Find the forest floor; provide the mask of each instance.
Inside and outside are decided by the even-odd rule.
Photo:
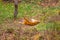
[[[43,7],[37,4],[33,4],[29,3],[28,4],[23,2],[21,3],[19,3],[18,7],[19,5],[18,10],[18,15],[16,21],[13,20],[14,7],[13,3],[6,3],[0,2],[0,40],[60,40],[60,12],[59,14],[60,10],[60,4],[59,6],[51,7]],[[33,18],[40,20],[40,23],[39,24],[34,26],[30,26],[19,24],[20,21],[25,15],[29,18]],[[37,17],[38,17],[39,18],[37,18]]]

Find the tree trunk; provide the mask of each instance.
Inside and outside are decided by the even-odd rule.
[[[18,0],[14,0],[14,5],[15,9],[14,14],[14,19],[18,18],[17,17],[18,11]]]

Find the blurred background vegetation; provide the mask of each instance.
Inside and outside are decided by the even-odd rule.
[[[10,40],[14,40],[15,39],[15,40],[20,40],[21,39],[21,40],[36,40],[37,39],[38,40],[37,38],[35,39],[35,37],[32,36],[35,36],[36,34],[40,33],[41,35],[44,35],[43,38],[44,38],[43,40],[46,39],[46,40],[60,40],[60,34],[59,33],[60,33],[60,0],[19,0],[19,4],[18,4],[18,15],[17,15],[17,22],[15,23],[13,22],[13,15],[14,15],[14,1],[13,0],[0,0],[0,35],[1,35],[1,38],[0,38],[1,40],[5,40],[5,39],[3,39],[3,37],[5,35],[6,39],[9,40],[9,38],[7,38],[8,37],[8,35],[11,35],[12,36],[12,38],[9,36],[10,37]],[[37,25],[36,26],[32,26],[32,27],[31,26],[28,26],[28,27],[24,25],[21,25],[18,23],[19,21],[18,21],[20,18],[23,18],[26,15],[27,17],[29,17],[29,18],[35,18],[40,20],[40,23]],[[56,35],[52,38],[53,35]],[[11,34],[8,34],[8,33],[11,33]],[[2,34],[5,34],[2,36]],[[41,37],[40,40],[42,40]],[[32,39],[31,37],[33,37]],[[6,32],[8,32],[6,33]],[[21,33],[23,33],[21,34]],[[21,35],[19,36],[19,35]],[[37,18],[38,17],[38,18]],[[35,34],[34,34],[35,33]],[[8,35],[7,34],[8,34]],[[33,34],[33,35],[32,35]],[[45,35],[44,34],[45,34]],[[7,36],[6,35],[7,35]],[[30,36],[31,35],[31,36]],[[40,37],[40,36],[39,36]],[[14,38],[13,37],[14,37]],[[45,38],[46,37],[46,38]],[[12,38],[13,38],[13,39]]]

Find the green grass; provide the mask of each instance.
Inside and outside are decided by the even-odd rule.
[[[43,22],[46,21],[43,19],[47,19],[47,17],[54,15],[58,15],[58,13],[56,12],[60,11],[60,7],[59,6],[53,7],[47,7],[47,8],[40,6],[36,4],[31,4],[27,3],[29,4],[25,3],[19,3],[18,7],[19,5],[18,10],[18,16],[16,17],[20,18],[26,15],[29,17],[33,17],[39,14],[44,14],[46,15],[42,15],[39,19],[41,20],[41,23],[37,25],[37,29],[40,30],[44,30],[48,27],[49,28],[50,26],[51,28],[53,24],[54,27],[54,23],[48,23],[48,24]],[[4,20],[9,19],[11,19],[12,20],[14,12],[14,4],[12,3],[5,3],[5,4],[1,2],[0,3],[0,24],[5,22],[4,21]],[[58,26],[60,26],[60,25],[56,24],[56,28]]]
[[[60,11],[60,6],[56,6],[56,7],[43,7],[36,4],[31,4],[31,3],[26,4],[28,3],[22,2],[22,3],[19,3],[19,5],[18,5],[18,16],[17,16],[17,20],[18,18],[22,18],[23,16],[28,16],[28,17],[31,17],[34,18],[34,17],[40,20],[40,23],[37,25],[36,26],[32,26],[32,27],[30,26],[26,28],[24,27],[24,25],[21,26],[19,26],[20,24],[17,23],[15,24],[15,23],[13,23],[13,16],[14,16],[14,4],[13,3],[2,3],[2,2],[0,2],[0,38],[1,36],[5,36],[1,34],[8,34],[8,35],[6,35],[6,38],[5,39],[7,39],[8,40],[8,38],[11,38],[9,37],[10,33],[9,32],[13,32],[11,34],[13,34],[11,37],[14,35],[14,39],[16,39],[16,40],[27,40],[27,37],[29,39],[30,38],[33,36],[38,32],[40,31],[40,33],[42,33],[44,35],[43,33],[45,32],[41,32],[46,30],[46,31],[49,30],[49,32],[47,32],[45,34],[47,33],[47,35],[44,36],[45,37],[48,36],[49,39],[50,34],[51,34],[52,37],[53,37],[53,39],[55,38],[54,36],[56,36],[56,39],[59,40],[60,39],[60,36],[59,36],[58,32],[60,32],[60,22],[49,22],[45,20],[48,20],[48,17],[54,16],[53,15],[58,15],[58,13]],[[35,17],[36,16],[40,15],[40,17]],[[55,30],[55,29],[58,30],[55,32],[55,31],[53,31],[53,30]],[[52,29],[52,33],[50,33]],[[31,37],[29,35],[33,35]],[[21,33],[22,35],[19,34]],[[36,29],[34,29],[35,27]],[[54,34],[52,34],[54,32]],[[20,28],[20,27],[22,27]],[[7,19],[8,19],[8,20]],[[46,21],[46,22],[45,21]],[[31,28],[30,28],[31,27]],[[8,38],[7,37],[8,37]],[[1,38],[2,39],[2,38]],[[4,39],[4,38],[3,39]],[[13,38],[12,39],[13,39]]]

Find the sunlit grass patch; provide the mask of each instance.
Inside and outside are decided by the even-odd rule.
[[[49,24],[44,23],[47,18],[54,15],[58,15],[58,10],[59,12],[60,8],[59,6],[53,7],[46,7],[48,8],[40,6],[36,4],[32,4],[28,3],[29,4],[25,3],[21,2],[23,3],[19,3],[18,8],[18,16],[16,17],[20,18],[24,16],[33,17],[37,15],[37,16],[40,15],[40,18],[36,17],[36,18],[40,19],[41,23],[37,25],[37,29],[39,30],[42,29],[40,30],[45,30],[46,29],[46,25],[47,26],[51,27],[52,25],[55,26],[51,23],[47,23]],[[12,3],[5,3],[5,4],[1,2],[0,3],[0,23],[4,23],[4,20],[9,19],[13,19],[14,11],[14,4]],[[43,23],[42,24],[42,22],[43,22]],[[40,29],[40,27],[41,27],[41,28]]]

